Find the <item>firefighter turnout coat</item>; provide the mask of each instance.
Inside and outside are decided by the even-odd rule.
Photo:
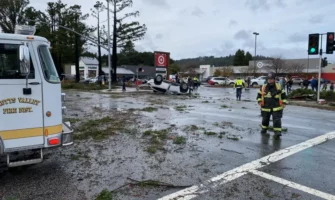
[[[258,103],[261,103],[261,110],[264,112],[271,112],[282,111],[283,109],[283,105],[287,105],[287,100],[286,96],[285,89],[281,88],[280,84],[276,83],[275,84],[271,86],[270,84],[265,84],[261,87],[259,93],[258,91],[257,99]]]

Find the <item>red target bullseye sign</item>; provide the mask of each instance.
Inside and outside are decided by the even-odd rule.
[[[155,66],[158,67],[167,67],[168,63],[168,55],[163,53],[155,53]]]

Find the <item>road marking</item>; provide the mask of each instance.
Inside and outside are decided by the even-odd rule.
[[[210,188],[214,188],[218,186],[238,178],[244,175],[250,171],[258,169],[283,159],[287,157],[309,148],[335,138],[335,131],[314,138],[298,144],[275,152],[269,155],[228,171],[211,179],[206,181],[202,184],[193,186],[179,191],[166,196],[159,199],[160,200],[176,200],[181,199],[186,200],[191,199],[196,197],[200,194],[208,192]]]
[[[292,182],[281,178],[256,170],[251,170],[249,171],[253,174],[267,179],[284,185],[301,191],[308,193],[315,196],[329,200],[335,200],[335,196],[331,194],[326,193],[318,190],[301,185],[297,183]]]

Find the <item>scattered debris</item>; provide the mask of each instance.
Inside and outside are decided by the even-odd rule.
[[[96,200],[112,200],[112,192],[111,192],[106,189],[102,190],[96,198]]]
[[[151,107],[146,107],[142,109],[141,110],[141,111],[148,112],[153,112],[159,110],[157,108]]]
[[[226,105],[222,105],[221,108],[228,108],[230,107]]]
[[[182,144],[186,144],[186,138],[182,136],[177,136],[179,137],[175,137],[173,141],[174,144],[178,144],[178,145]]]
[[[180,105],[182,106],[177,106],[174,108],[178,111],[183,111],[188,107],[185,105]]]
[[[247,107],[242,107],[242,109],[247,109]]]
[[[210,136],[216,135],[218,133],[210,131],[205,131],[204,134]]]
[[[202,103],[209,103],[209,101],[205,100],[207,101],[202,101]]]
[[[242,154],[240,155],[244,154],[236,151],[235,151],[221,148],[221,150],[229,152],[237,153],[238,154]]]
[[[229,135],[231,136],[227,136],[227,139],[234,140],[234,141],[238,141],[239,139],[239,137],[234,135]]]

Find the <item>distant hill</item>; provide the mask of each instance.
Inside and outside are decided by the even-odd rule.
[[[175,63],[181,65],[179,66],[186,67],[203,65],[209,64],[207,65],[222,66],[226,66],[233,65],[234,56],[232,55],[228,55],[230,56],[223,57],[205,56],[206,57],[191,58],[176,60],[175,59]],[[266,60],[273,59],[270,57],[260,56],[256,56],[256,59],[259,60]]]

